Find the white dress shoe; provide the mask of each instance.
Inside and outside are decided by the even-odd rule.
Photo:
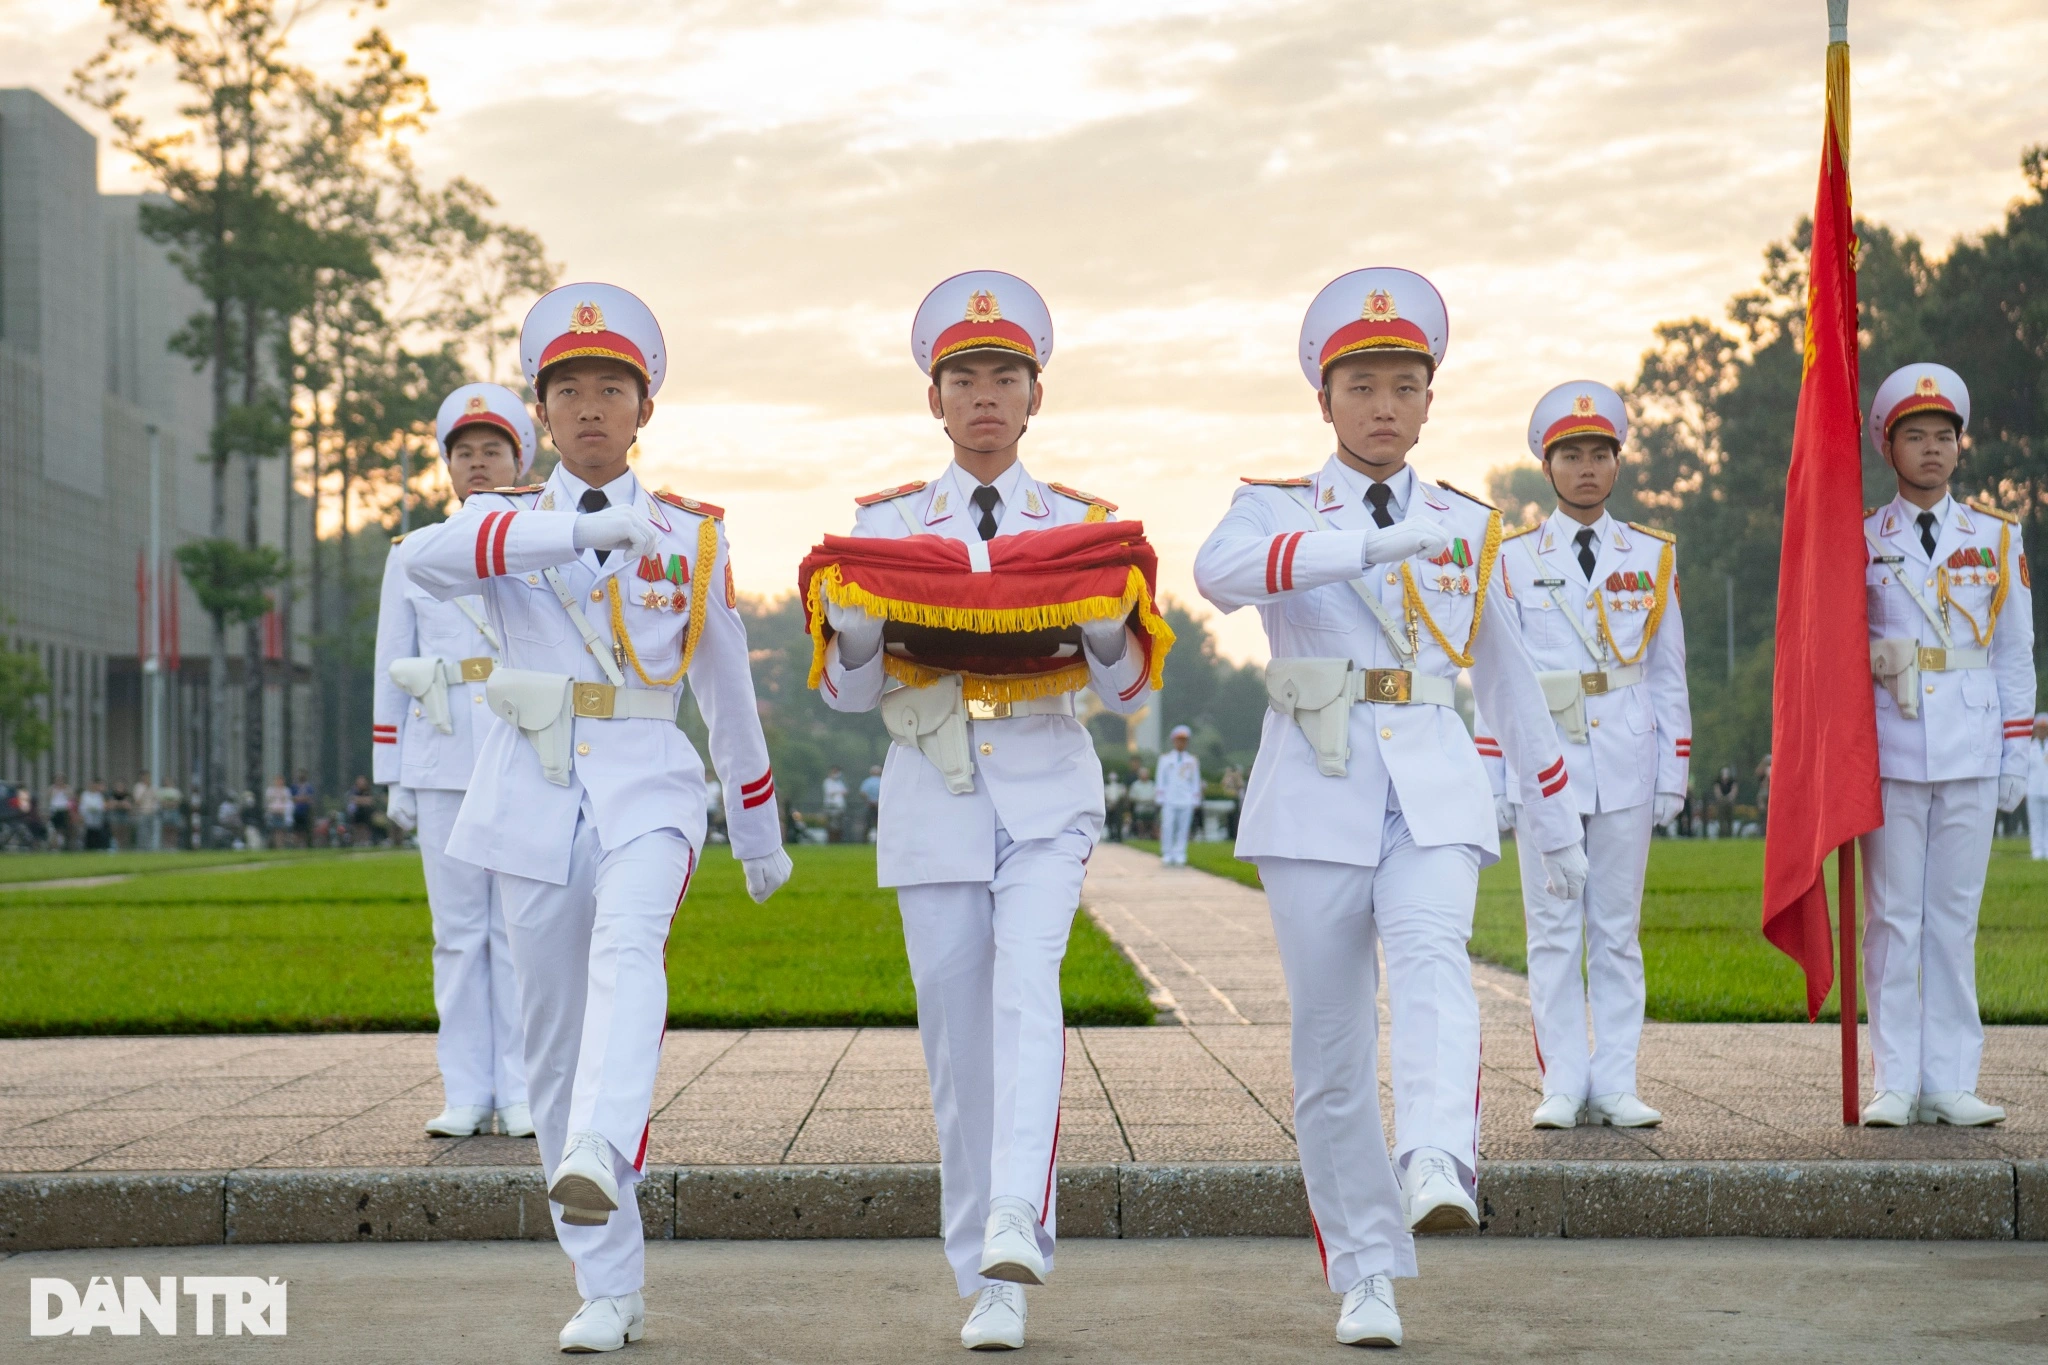
[[[2002,1122],[2006,1117],[2006,1112],[2002,1107],[1990,1104],[1968,1091],[1926,1092],[1919,1097],[1916,1118],[1922,1124],[1948,1124],[1956,1126],[1980,1126]]]
[[[1011,1196],[993,1199],[985,1228],[984,1249],[978,1273],[988,1278],[1030,1285],[1043,1285],[1046,1268],[1037,1240],[1037,1215],[1027,1200]]]
[[[425,1124],[425,1131],[431,1136],[454,1137],[470,1136],[481,1131],[490,1120],[492,1113],[490,1106],[460,1105],[448,1105],[443,1112]]]
[[[517,1138],[531,1138],[535,1136],[535,1130],[532,1122],[529,1103],[517,1102],[496,1110],[496,1126],[501,1135]]]
[[[610,1212],[617,1209],[618,1190],[612,1167],[611,1146],[603,1136],[592,1130],[572,1135],[548,1189],[549,1198],[562,1205],[564,1221],[581,1225],[600,1225],[607,1222]]]
[[[1862,1109],[1861,1124],[1865,1127],[1904,1127],[1913,1122],[1916,1105],[1915,1097],[1896,1091],[1881,1091]]]
[[[560,1350],[566,1353],[597,1353],[617,1350],[645,1335],[643,1294],[636,1291],[630,1294],[586,1300],[572,1319],[565,1325],[558,1337]]]
[[[1651,1127],[1661,1123],[1662,1113],[1642,1102],[1634,1093],[1617,1092],[1590,1098],[1585,1106],[1589,1123],[1625,1128]]]
[[[1478,1227],[1477,1207],[1471,1197],[1466,1194],[1455,1162],[1446,1153],[1434,1148],[1419,1148],[1412,1155],[1403,1180],[1408,1226],[1413,1233],[1432,1233],[1468,1230]]]
[[[1390,1278],[1382,1273],[1368,1277],[1345,1294],[1336,1329],[1336,1338],[1341,1344],[1374,1347],[1399,1347],[1403,1339],[1401,1324],[1395,1306]]]
[[[1561,1095],[1546,1095],[1534,1112],[1532,1123],[1535,1129],[1544,1130],[1571,1129],[1578,1125],[1582,1104],[1571,1096]]]
[[[1024,1290],[1019,1284],[1004,1283],[985,1286],[980,1292],[961,1333],[962,1345],[971,1350],[1004,1350],[1019,1349],[1023,1346],[1026,1312]]]

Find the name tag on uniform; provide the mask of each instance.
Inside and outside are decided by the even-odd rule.
[[[1896,565],[1904,562],[1904,555],[1879,555],[1873,557],[1872,562],[1879,564]]]
[[[1538,578],[1533,580],[1533,586],[1548,588],[1564,586],[1566,581],[1561,578]]]

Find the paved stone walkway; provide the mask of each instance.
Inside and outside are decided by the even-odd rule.
[[[493,1137],[434,1141],[419,1130],[442,1102],[429,1035],[349,1035],[89,1038],[0,1041],[0,1171],[227,1170],[242,1168],[469,1166],[535,1163],[533,1143]],[[1294,1160],[1285,993],[1262,895],[1233,882],[1106,844],[1092,862],[1086,893],[1090,909],[1139,964],[1163,1007],[1163,1027],[1071,1029],[1062,1126],[1062,1159],[1075,1163]],[[1521,977],[1477,966],[1485,1045],[1482,1156],[1493,1160],[1584,1159],[2048,1158],[2048,1028],[1990,1029],[1981,1091],[2013,1113],[2001,1129],[1844,1130],[1839,1123],[1836,1029],[1826,1025],[1649,1025],[1644,1038],[1641,1093],[1668,1116],[1661,1130],[1532,1133],[1526,1117],[1540,1095]],[[689,1166],[930,1162],[938,1158],[921,1055],[912,1029],[677,1031],[667,1037],[656,1094],[649,1161]]]

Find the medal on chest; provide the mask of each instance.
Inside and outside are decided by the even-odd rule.
[[[665,556],[642,556],[634,572],[643,585],[632,599],[641,607],[651,610],[681,613],[688,609],[690,572],[687,560],[681,555],[672,554]]]

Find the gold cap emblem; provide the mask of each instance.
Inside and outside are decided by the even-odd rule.
[[[1002,314],[997,300],[991,291],[982,290],[974,293],[969,297],[963,321],[979,323],[990,323],[1001,320]]]
[[[1582,417],[1595,415],[1596,409],[1593,397],[1588,394],[1580,394],[1574,401],[1574,414]]]
[[[484,413],[488,411],[488,403],[483,395],[472,395],[467,401],[465,412],[469,414]]]
[[[1384,290],[1374,290],[1366,297],[1361,313],[1362,319],[1379,322],[1388,322],[1399,320],[1400,316],[1394,300],[1389,292]]]
[[[1916,388],[1916,395],[1923,397],[1934,397],[1940,395],[1939,383],[1934,375],[1923,375],[1918,381]]]
[[[601,308],[595,302],[585,301],[577,305],[572,312],[569,327],[570,332],[580,334],[600,333],[607,330]]]

